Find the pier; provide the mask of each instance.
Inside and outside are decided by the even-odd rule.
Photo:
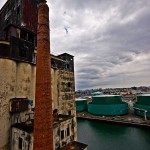
[[[86,119],[98,121],[110,123],[123,125],[130,126],[139,127],[150,128],[150,120],[146,120],[145,122],[145,119],[141,117],[135,116],[136,115],[132,114],[133,115],[129,114],[121,116],[99,116],[93,115],[85,111],[86,112],[78,112],[77,114],[77,118],[84,119]]]

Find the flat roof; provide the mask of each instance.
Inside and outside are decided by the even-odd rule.
[[[33,133],[33,121],[34,123],[33,119],[31,124],[26,124],[25,122],[21,123],[17,123],[11,126],[18,129],[19,129],[28,133]]]

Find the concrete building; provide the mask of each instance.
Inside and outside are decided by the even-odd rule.
[[[34,117],[35,95],[36,61],[36,45],[37,11],[37,7],[36,0],[8,0],[5,4],[0,11],[0,71],[0,123],[0,150],[4,150],[8,149],[15,150],[33,150],[33,139],[34,141],[33,132]],[[53,129],[54,149],[58,150],[59,149],[67,147],[69,143],[70,144],[75,147],[77,146],[82,149],[86,149],[87,145],[76,142],[72,142],[77,140],[77,124],[76,119],[75,96],[74,69],[74,61],[73,56],[66,53],[57,56],[51,55],[51,68],[52,86],[51,84],[52,92],[52,105],[54,121],[53,122]]]

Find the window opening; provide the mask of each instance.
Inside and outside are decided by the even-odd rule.
[[[61,133],[61,139],[64,139],[64,130],[62,130]]]
[[[69,82],[68,81],[67,85],[70,89],[71,86],[71,83]]]
[[[22,138],[19,137],[19,150],[22,150]]]
[[[71,110],[67,113],[70,115],[72,115]]]
[[[68,126],[67,131],[67,136],[71,135],[70,134],[70,130]]]
[[[26,50],[25,48],[20,48],[19,51],[19,56],[25,58],[27,57]]]
[[[28,41],[34,44],[34,35],[30,34],[28,34]]]
[[[20,34],[20,38],[25,39],[23,40],[27,40],[27,32],[21,30]]]
[[[69,64],[66,64],[66,69],[69,69]]]
[[[17,7],[17,15],[20,14],[20,7]]]

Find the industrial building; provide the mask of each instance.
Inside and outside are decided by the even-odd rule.
[[[96,95],[98,96],[93,96],[92,98],[92,102],[88,104],[88,112],[95,115],[107,116],[118,115],[123,115],[128,113],[128,104],[125,102],[123,102],[120,95]]]
[[[136,115],[140,116],[144,116],[145,120],[147,120],[147,118],[150,118],[150,94],[139,94],[141,95],[137,95],[136,101],[133,106],[134,107],[134,111]]]
[[[0,150],[8,150],[6,149],[15,150],[32,150],[33,146],[34,134],[33,135],[34,127],[35,97],[36,74],[37,32],[37,13],[38,15],[37,6],[37,0],[8,0],[1,9],[0,12],[0,80],[1,85],[0,90],[0,140]],[[64,149],[70,147],[78,147],[78,149],[86,149],[87,145],[75,141],[77,140],[77,124],[76,119],[75,96],[74,68],[74,58],[72,55],[65,53],[57,56],[52,55],[50,60],[51,64],[51,91],[52,95],[53,127],[53,146],[55,150]],[[47,112],[47,116],[43,115],[43,117],[49,117]],[[41,0],[41,3],[46,2]],[[46,72],[41,72],[42,75]],[[42,100],[41,103],[42,106]]]

